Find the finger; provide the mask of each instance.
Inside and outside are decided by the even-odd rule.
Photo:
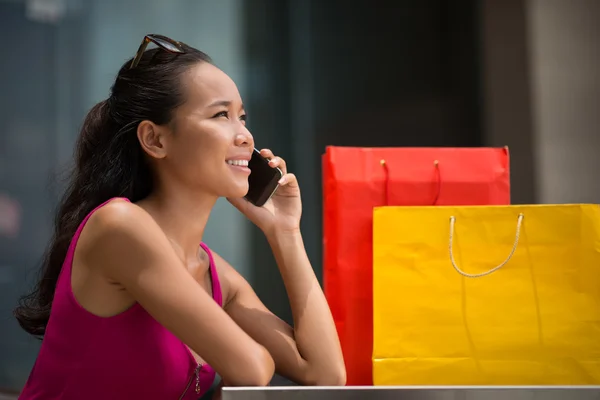
[[[270,149],[261,149],[260,152],[261,156],[262,156],[267,159],[271,159],[275,157],[273,153]]]
[[[269,161],[269,165],[274,168],[277,167],[285,174],[287,173],[287,168],[285,160],[280,157],[277,156],[275,157]]]
[[[297,187],[297,179],[295,175],[291,173],[286,173],[278,182],[280,186],[287,186],[285,185],[291,186],[296,185]]]

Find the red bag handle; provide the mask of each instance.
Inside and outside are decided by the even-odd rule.
[[[381,159],[380,162],[381,166],[384,168],[385,174],[385,201],[386,205],[390,206],[390,189],[391,183],[390,178],[389,167],[385,159]],[[435,196],[431,205],[436,205],[439,199],[440,194],[441,190],[441,176],[439,164],[439,160],[434,160],[433,163],[436,175],[436,192]]]

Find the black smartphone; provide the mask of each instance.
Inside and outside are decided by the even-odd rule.
[[[251,159],[248,166],[251,171],[249,178],[249,190],[245,198],[255,206],[262,207],[276,191],[279,185],[279,181],[283,175],[282,171],[278,168],[273,168],[268,164],[268,160],[263,157],[257,149],[254,149]]]

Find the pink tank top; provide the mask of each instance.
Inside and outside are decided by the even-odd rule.
[[[215,371],[208,365],[199,366],[188,348],[176,337],[150,316],[138,303],[122,313],[112,317],[99,317],[88,312],[76,301],[71,288],[71,273],[74,251],[82,230],[91,215],[108,201],[92,211],[81,223],[72,240],[58,280],[49,320],[37,359],[19,399],[24,400],[106,400],[137,399],[144,400],[197,399],[209,390],[215,379]],[[206,245],[199,244],[209,254],[213,298],[222,307],[222,293],[212,253]]]

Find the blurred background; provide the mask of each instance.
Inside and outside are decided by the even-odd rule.
[[[18,392],[27,378],[40,344],[20,330],[10,311],[32,283],[51,231],[54,208],[63,187],[60,175],[69,167],[74,143],[87,109],[106,97],[120,65],[134,54],[145,33],[161,33],[205,51],[237,82],[249,114],[249,125],[258,147],[269,147],[287,159],[289,168],[298,175],[303,192],[303,230],[307,250],[319,277],[321,273],[321,157],[326,145],[371,146],[510,146],[513,203],[600,203],[600,0],[74,0],[0,0],[0,33],[4,54],[0,70],[0,391]],[[211,217],[204,240],[233,264],[252,284],[267,306],[288,322],[291,318],[283,284],[264,237],[225,201],[219,201]]]

